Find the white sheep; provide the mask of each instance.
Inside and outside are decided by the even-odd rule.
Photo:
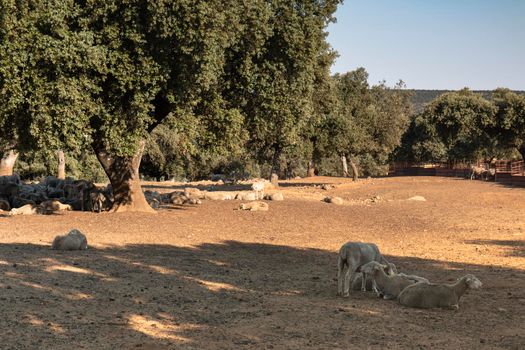
[[[259,211],[267,211],[269,210],[269,206],[267,203],[259,201],[255,201],[253,202],[240,204],[239,208],[240,210]]]
[[[53,200],[49,200],[41,203],[40,206],[41,213],[48,214],[59,211],[71,211],[72,209],[71,205],[62,203],[58,200],[54,199]]]
[[[283,194],[279,192],[271,194],[269,194],[265,195],[264,199],[266,200],[277,201],[283,201],[284,199]]]
[[[84,234],[82,234],[78,229],[73,229],[66,235],[62,235],[56,236],[52,244],[51,249],[58,250],[87,250],[87,240]]]
[[[467,289],[478,289],[482,287],[481,281],[471,274],[467,274],[457,280],[457,282],[453,284],[431,284],[420,282],[407,287],[399,294],[398,300],[400,304],[411,307],[422,308],[441,308],[458,309],[461,296],[465,293]]]
[[[27,204],[23,206],[18,208],[12,208],[7,214],[13,216],[18,215],[30,215],[37,214],[38,212],[38,207],[34,205],[30,204]]]
[[[257,201],[259,199],[263,199],[264,197],[265,184],[264,181],[257,181],[252,184],[252,188],[255,192]]]
[[[397,273],[395,265],[388,262],[381,254],[377,246],[372,243],[348,242],[340,248],[338,256],[338,271],[337,275],[338,281],[338,294],[344,296],[349,296],[350,283],[353,279],[353,274],[359,272],[362,265],[372,261],[376,261],[385,264],[388,268],[388,273],[393,274]],[[366,276],[362,280],[362,291],[366,290],[365,281],[366,283]]]
[[[253,201],[258,199],[257,196],[258,195],[254,192],[250,192],[242,191],[238,193],[237,194],[235,198],[235,199],[245,201]]]
[[[417,283],[413,278],[409,278],[403,274],[386,275],[385,271],[386,265],[382,265],[376,261],[373,261],[361,266],[361,272],[366,275],[370,275],[373,279],[373,285],[377,286],[377,287],[383,296],[383,299],[388,300],[396,299],[403,289],[413,284]],[[378,295],[379,295],[378,291],[374,290]]]

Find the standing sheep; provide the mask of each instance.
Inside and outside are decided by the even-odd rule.
[[[265,184],[263,181],[258,181],[252,184],[252,188],[255,192],[256,200],[262,199],[264,198],[264,194]]]
[[[338,280],[338,295],[349,296],[350,282],[353,278],[353,274],[360,271],[361,266],[372,261],[376,261],[384,264],[388,266],[388,273],[391,274],[397,273],[395,265],[388,262],[381,254],[377,246],[372,243],[348,242],[340,248],[338,258],[338,272],[337,276]],[[362,280],[362,285],[361,290],[366,292],[366,275]],[[346,269],[346,272],[342,272]]]
[[[407,287],[400,293],[398,299],[400,304],[411,307],[420,308],[439,308],[458,309],[461,296],[465,293],[467,289],[478,289],[482,287],[481,281],[471,274],[467,274],[457,280],[457,282],[453,284],[429,284],[421,282]]]
[[[87,250],[87,240],[84,234],[82,234],[78,229],[73,229],[66,235],[62,235],[56,236],[52,244],[52,248],[50,249],[57,250]]]

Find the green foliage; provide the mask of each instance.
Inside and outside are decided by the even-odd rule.
[[[384,167],[393,151],[400,143],[401,137],[408,125],[411,112],[410,93],[403,89],[405,85],[401,82],[394,88],[389,88],[383,83],[372,87],[368,86],[368,74],[362,67],[354,71],[334,77],[332,89],[334,98],[329,104],[317,127],[317,135],[315,144],[314,157],[319,159],[343,155],[351,157],[353,161],[361,167],[365,175],[384,174]],[[336,161],[324,162],[320,169],[326,169],[328,163],[332,169]]]
[[[465,89],[460,91],[443,94],[430,103],[421,114],[417,115],[412,121],[409,132],[405,136],[403,153],[407,159],[419,162],[442,162],[473,161],[483,158],[488,158],[496,156],[498,147],[497,140],[491,136],[489,130],[493,130],[498,123],[495,117],[497,110],[493,104],[478,94]]]

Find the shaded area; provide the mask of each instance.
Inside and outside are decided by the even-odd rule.
[[[168,245],[134,245],[93,249],[83,252],[55,252],[46,246],[27,244],[0,244],[0,302],[4,315],[0,322],[3,333],[3,347],[22,349],[46,348],[61,349],[81,348],[88,349],[196,349],[335,348],[441,348],[468,349],[477,347],[500,348],[522,348],[525,344],[525,332],[522,327],[525,317],[525,272],[521,270],[393,256],[388,256],[403,272],[416,273],[437,282],[450,282],[467,273],[473,273],[483,281],[484,289],[464,295],[458,312],[438,310],[424,311],[402,307],[396,303],[377,299],[372,293],[354,292],[349,299],[336,297],[336,253],[317,249],[301,249],[285,246],[228,241],[221,244],[202,244],[195,247],[180,247]],[[515,328],[499,325],[502,316],[516,324]],[[486,330],[500,330],[499,336],[487,337]]]
[[[507,256],[525,257],[525,240],[468,240],[464,242],[468,244],[481,245],[493,245],[500,246],[504,247],[508,251]]]

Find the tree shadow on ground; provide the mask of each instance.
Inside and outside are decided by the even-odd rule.
[[[525,240],[468,240],[464,242],[468,244],[481,245],[495,245],[504,247],[508,250],[507,255],[508,256],[525,257]]]
[[[405,272],[418,274],[439,282],[451,281],[467,273],[473,273],[484,282],[484,290],[470,293],[463,298],[459,312],[439,310],[424,311],[402,307],[396,303],[378,299],[371,293],[353,292],[350,298],[336,297],[336,253],[315,249],[299,249],[287,246],[228,241],[221,244],[204,244],[194,247],[182,247],[166,245],[130,245],[119,247],[110,246],[74,252],[51,251],[47,246],[28,244],[0,244],[0,301],[4,316],[0,321],[3,331],[3,347],[22,349],[48,348],[59,349],[188,349],[341,348],[472,348],[481,345],[493,348],[519,347],[525,343],[525,335],[522,330],[523,306],[517,301],[525,298],[525,272],[521,270],[393,256],[387,257]],[[505,308],[506,312],[498,311],[498,307]]]

